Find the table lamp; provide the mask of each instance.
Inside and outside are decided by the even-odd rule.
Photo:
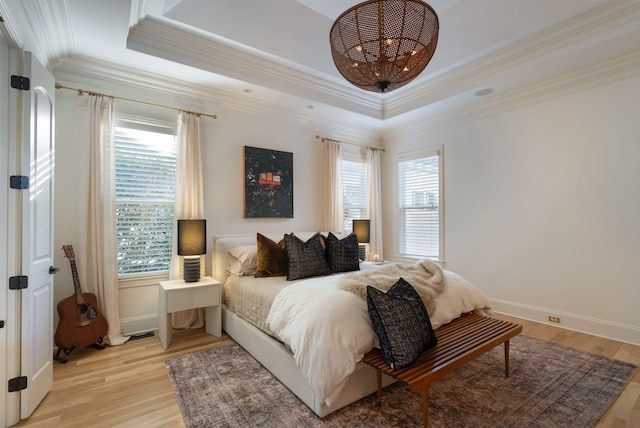
[[[353,226],[352,230],[356,235],[358,239],[359,249],[359,259],[363,261],[366,259],[366,246],[370,241],[370,220],[366,219],[358,219],[360,220],[353,219]]]
[[[185,282],[198,282],[200,278],[200,256],[206,253],[206,220],[202,219],[194,220],[178,220],[178,255],[183,256],[183,269]]]

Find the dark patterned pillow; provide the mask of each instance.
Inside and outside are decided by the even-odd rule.
[[[277,243],[261,234],[257,232],[257,251],[256,272],[255,277],[263,277],[282,276],[287,275],[287,254],[285,248],[285,243],[283,239]]]
[[[321,275],[327,275],[331,273],[325,257],[321,242],[322,236],[317,234],[310,238],[308,241],[304,242],[293,234],[285,234],[284,237],[286,250],[289,262],[289,266],[287,276],[287,280],[292,280]]]
[[[360,268],[358,253],[358,237],[353,233],[340,240],[333,234],[330,231],[326,239],[325,237],[327,262],[328,262],[331,272],[332,273],[351,271],[359,270]]]
[[[367,285],[367,297],[368,313],[376,334],[379,340],[383,358],[394,370],[409,365],[424,351],[436,346],[437,339],[431,325],[428,313],[420,297],[413,287],[401,277],[386,293]]]

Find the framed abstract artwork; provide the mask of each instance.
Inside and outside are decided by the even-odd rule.
[[[293,154],[288,152],[244,146],[244,177],[245,183],[244,218],[293,218]]]

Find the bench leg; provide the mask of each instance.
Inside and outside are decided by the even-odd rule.
[[[505,367],[505,374],[508,379],[509,375],[509,348],[510,342],[511,341],[507,340],[504,343],[504,347]]]
[[[379,408],[381,405],[382,384],[382,371],[381,369],[377,369],[377,404]]]
[[[428,427],[428,421],[429,399],[429,385],[427,385],[423,388],[422,393],[422,398],[423,404],[422,402],[423,410],[423,427],[426,428]]]

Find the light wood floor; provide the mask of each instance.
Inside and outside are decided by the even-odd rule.
[[[157,336],[131,341],[122,346],[107,348],[101,351],[90,349],[75,351],[68,356],[69,361],[65,365],[54,361],[54,381],[52,389],[42,403],[28,420],[22,421],[16,426],[43,427],[183,427],[184,425],[163,364],[165,360],[181,355],[232,343],[231,339],[225,335],[221,338],[210,336],[200,329],[188,331],[175,331],[171,345],[165,352]],[[522,323],[524,334],[640,365],[640,346],[634,346],[506,316],[498,317]],[[640,370],[600,421],[597,427],[640,427]]]

